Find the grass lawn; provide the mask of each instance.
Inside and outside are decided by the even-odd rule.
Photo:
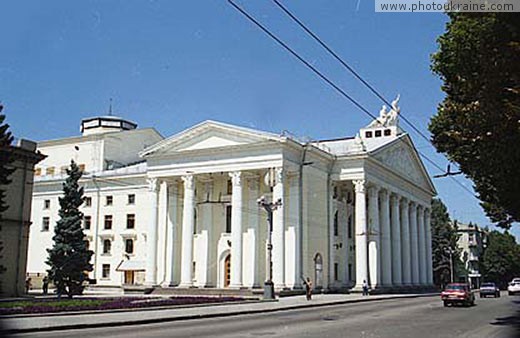
[[[120,298],[87,298],[65,299],[58,300],[57,298],[49,299],[36,299],[16,301],[8,301],[0,302],[0,315],[21,314],[68,312],[79,311],[141,308],[160,306],[168,306],[198,304],[207,304],[240,301],[244,298],[232,297],[180,297],[158,298],[122,297]]]

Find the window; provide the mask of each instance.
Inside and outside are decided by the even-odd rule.
[[[349,263],[348,266],[348,276],[349,280],[352,280],[352,264]]]
[[[50,209],[50,200],[46,199],[45,201],[44,199],[44,204],[43,209]]]
[[[226,206],[226,233],[231,233],[231,222],[232,206]]]
[[[338,281],[339,271],[339,265],[338,263],[334,263],[334,280],[337,281]]]
[[[111,250],[111,241],[109,239],[105,239],[104,241],[103,239],[103,254],[110,254]]]
[[[391,134],[391,130],[389,129],[385,129],[384,132],[384,136],[390,136]]]
[[[90,197],[85,197],[85,206],[87,207],[91,207],[92,205],[92,198]]]
[[[128,204],[133,205],[135,204],[135,194],[129,194],[128,197]]]
[[[334,215],[333,226],[334,232],[334,236],[338,236],[339,231],[338,226],[338,211],[336,211]]]
[[[125,242],[125,252],[128,254],[133,254],[134,250],[134,243],[133,239],[126,239]]]
[[[135,227],[135,214],[127,214],[127,220],[126,224],[127,229],[134,229]]]
[[[84,229],[87,230],[91,229],[91,216],[84,216]]]
[[[348,218],[348,238],[351,239],[352,237],[352,216],[351,214]]]
[[[104,224],[104,229],[105,229],[109,230],[112,229],[112,222],[113,220],[112,215],[105,215]]]
[[[102,267],[102,278],[106,278],[106,279],[110,278],[110,264],[103,264]]]
[[[114,205],[113,204],[113,196],[109,195],[110,196],[106,196],[106,201],[105,205],[108,206]]]
[[[380,130],[376,130],[375,133],[375,137],[381,137],[382,135],[382,131]]]
[[[46,175],[54,175],[55,169],[54,167],[48,167],[46,170]]]
[[[372,131],[368,131],[365,133],[365,137],[368,138],[372,138]]]
[[[227,193],[228,195],[232,194],[232,182],[231,180],[227,180]]]
[[[34,175],[37,176],[41,176],[42,170],[41,168],[36,168],[35,171]]]
[[[50,227],[50,218],[48,217],[43,217],[42,220],[42,224],[41,231],[49,231]]]

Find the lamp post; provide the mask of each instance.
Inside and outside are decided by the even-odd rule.
[[[452,256],[454,252],[452,248],[448,248],[444,251],[449,254],[450,262],[450,280],[452,284],[454,281],[453,263],[453,259]]]
[[[274,289],[274,285],[272,281],[272,239],[273,217],[273,211],[283,204],[280,198],[275,202],[267,202],[264,195],[257,200],[260,207],[262,207],[266,210],[267,214],[268,227],[267,232],[267,239],[266,248],[267,252],[266,257],[266,280],[264,284],[264,294],[263,299],[268,300],[275,299]]]

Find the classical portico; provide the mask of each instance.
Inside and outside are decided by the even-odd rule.
[[[301,289],[301,277],[310,277],[317,288],[360,290],[364,280],[375,290],[428,286],[432,284],[430,202],[435,190],[409,136],[399,128],[395,110],[393,106],[353,138],[304,143],[289,137],[208,121],[168,138],[141,152],[148,165],[150,222],[146,236],[147,253],[146,284],[152,286],[191,288],[257,288],[264,284],[267,269],[272,268],[272,277],[276,290]],[[268,230],[265,211],[258,207],[257,200],[261,197],[282,203],[273,213],[271,266],[266,260],[266,241]]]

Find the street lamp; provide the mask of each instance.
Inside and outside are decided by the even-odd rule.
[[[267,252],[266,257],[266,280],[264,284],[264,300],[270,300],[275,299],[274,289],[274,285],[272,281],[272,239],[273,217],[273,211],[282,205],[281,199],[279,199],[275,202],[267,202],[265,196],[261,196],[257,201],[258,205],[266,210],[267,214],[268,227],[267,232],[267,242],[266,248]]]

